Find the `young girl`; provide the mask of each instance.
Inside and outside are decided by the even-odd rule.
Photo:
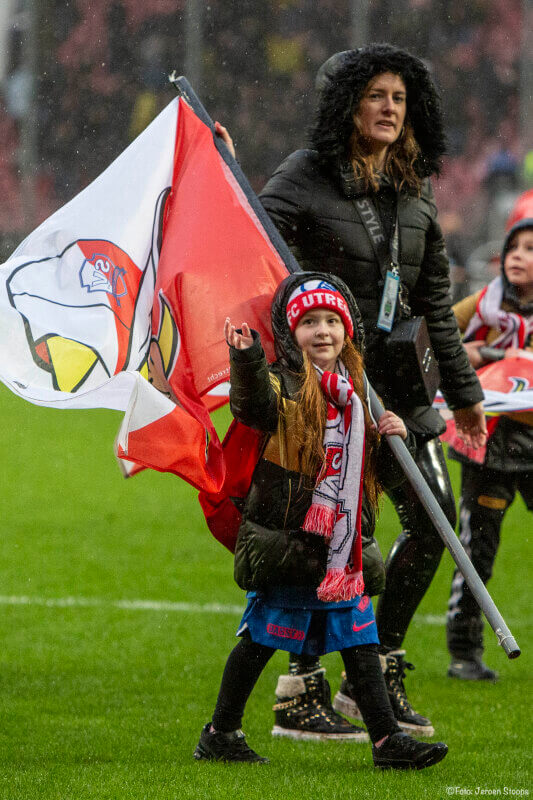
[[[397,466],[388,447],[381,447],[365,403],[360,317],[352,295],[340,278],[308,272],[289,276],[279,286],[272,304],[272,320],[277,360],[269,369],[257,334],[244,323],[238,332],[227,318],[224,333],[230,348],[232,414],[241,422],[266,434],[263,448],[245,503],[235,556],[235,577],[241,587],[253,590],[237,634],[242,638],[228,657],[213,718],[204,726],[194,756],[198,759],[257,762],[268,761],[249,748],[240,728],[245,704],[259,676],[276,649],[313,656],[339,650],[373,744],[374,765],[385,768],[423,768],[439,762],[447,753],[447,745],[422,743],[401,732],[392,712],[381,670],[377,648],[378,640],[371,601],[363,588],[361,532],[373,532],[381,482],[399,481]],[[386,411],[378,423],[379,434],[408,436],[401,418]],[[310,706],[310,716],[317,710]]]

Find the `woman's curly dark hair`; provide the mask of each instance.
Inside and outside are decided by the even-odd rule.
[[[447,151],[440,97],[426,66],[421,60],[406,51],[387,44],[373,44],[366,47],[337,53],[322,65],[317,75],[318,100],[313,124],[309,132],[309,138],[314,149],[326,160],[350,161],[354,126],[353,118],[366,87],[372,78],[384,72],[389,72],[399,75],[405,83],[407,95],[407,118],[411,126],[419,151],[413,167],[418,177],[423,178],[440,172],[442,155]]]

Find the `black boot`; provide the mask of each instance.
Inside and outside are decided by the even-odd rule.
[[[430,737],[434,735],[434,729],[429,719],[417,713],[412,707],[407,697],[403,681],[407,670],[414,670],[414,665],[404,660],[405,650],[396,650],[380,656],[386,685],[394,715],[401,728],[409,732],[415,732],[419,735]]]
[[[413,670],[414,666],[404,660],[405,650],[396,650],[379,656],[389,698],[395,718],[399,726],[405,731],[429,738],[434,735],[434,729],[429,719],[419,714],[413,709],[408,700],[403,682],[406,669]],[[362,715],[351,690],[351,687],[343,671],[341,687],[334,699],[333,708],[354,719],[362,719]]]
[[[463,680],[497,682],[498,674],[483,663],[483,621],[477,617],[467,617],[458,613],[455,617],[448,616],[446,629],[448,649],[451,655],[451,662],[447,673],[448,677],[458,678]]]
[[[277,702],[273,707],[275,714],[275,724],[272,730],[272,735],[308,740],[338,740],[369,741],[367,731],[350,723],[334,710],[331,704],[331,694],[329,684],[325,677],[325,669],[321,668],[306,675],[280,675],[276,691]]]
[[[423,769],[439,762],[445,757],[448,751],[447,745],[441,742],[435,743],[420,742],[401,732],[390,735],[380,747],[373,746],[372,750],[374,765],[379,768],[404,770],[409,769]]]

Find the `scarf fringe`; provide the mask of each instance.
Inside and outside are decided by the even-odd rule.
[[[364,583],[362,571],[352,572],[348,573],[343,569],[337,568],[333,568],[328,570],[327,574],[317,590],[317,595],[318,599],[324,602],[337,602],[354,599],[364,593]]]
[[[329,538],[331,538],[335,521],[335,510],[330,507],[314,503],[310,507],[306,515],[302,528],[306,531]]]

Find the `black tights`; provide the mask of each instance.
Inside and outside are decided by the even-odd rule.
[[[239,642],[230,654],[225,667],[212,723],[216,731],[229,732],[240,728],[246,703],[265,666],[276,651],[272,648],[254,642],[246,635]],[[381,669],[376,645],[362,645],[357,647],[352,647],[341,651],[348,679],[372,741],[375,742],[392,733],[399,731],[389,701]]]

